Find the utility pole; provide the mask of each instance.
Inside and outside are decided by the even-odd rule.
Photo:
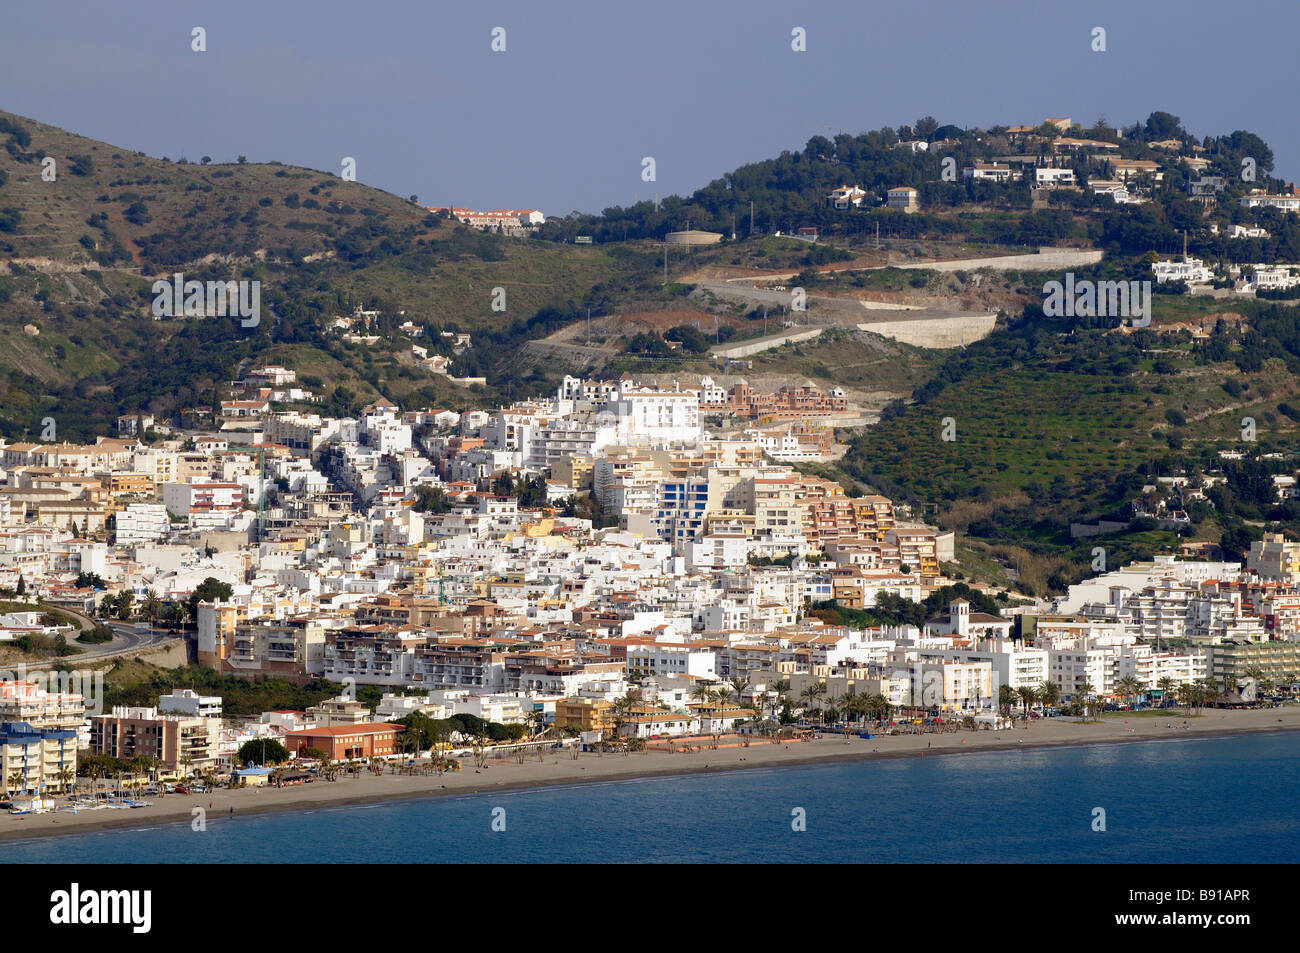
[[[664,247],[664,284],[668,284],[668,244],[665,238]]]

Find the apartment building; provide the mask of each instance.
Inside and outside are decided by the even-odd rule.
[[[129,504],[115,515],[115,544],[120,545],[130,545],[163,540],[168,536],[171,526],[166,504],[137,503]]]
[[[673,642],[629,641],[626,646],[626,668],[629,672],[638,670],[658,676],[683,675],[710,680],[717,677],[717,653],[712,645]]]
[[[166,770],[196,773],[216,764],[218,759],[220,722],[215,719],[176,714],[163,714],[155,707],[114,706],[112,713],[91,717],[90,748],[94,753],[108,755],[126,761],[142,756],[154,759]]]
[[[554,726],[561,731],[596,732],[612,731],[614,727],[614,704],[606,699],[581,696],[557,699],[555,706]]]
[[[222,698],[218,696],[206,696],[189,689],[174,689],[170,694],[160,696],[157,708],[161,714],[178,714],[192,717],[221,719],[222,713]]]
[[[0,721],[0,788],[10,795],[44,795],[71,790],[75,781],[77,762],[77,739],[75,730],[63,728],[39,728],[25,722],[6,721]]]
[[[327,634],[324,642],[323,665],[325,677],[335,681],[350,678],[359,683],[390,685],[410,685],[416,681],[415,670],[416,650],[428,644],[428,635],[419,629],[393,626],[366,625],[345,627]]]
[[[1264,533],[1262,539],[1251,543],[1246,564],[1247,571],[1258,575],[1265,579],[1293,584],[1300,582],[1300,542],[1289,540],[1281,533]]]
[[[740,418],[761,418],[784,419],[822,417],[847,412],[848,400],[845,392],[837,386],[828,392],[823,391],[810,381],[800,385],[785,385],[775,393],[759,392],[742,379],[731,388],[728,395],[728,410]]]
[[[989,660],[966,661],[952,658],[930,660],[920,659],[909,661],[912,694],[908,703],[944,712],[975,711],[994,707],[997,701],[993,678],[993,665]]]
[[[427,688],[468,688],[480,691],[495,692],[503,691],[505,687],[506,652],[492,642],[459,638],[451,638],[430,643],[416,649],[414,677],[416,683]]]
[[[372,711],[360,701],[343,696],[338,696],[309,707],[305,712],[305,720],[319,728],[362,725],[372,722]]]
[[[77,731],[83,724],[86,712],[85,699],[82,694],[71,692],[51,692],[34,681],[11,681],[6,679],[0,682],[0,722],[25,723],[37,729],[55,729]]]
[[[1225,641],[1207,646],[1205,651],[1209,659],[1209,675],[1221,683],[1233,678],[1240,683],[1250,677],[1249,673],[1256,670],[1276,684],[1292,684],[1300,681],[1300,641],[1262,641],[1242,642]]]

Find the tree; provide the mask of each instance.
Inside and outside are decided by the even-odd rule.
[[[1019,697],[1017,692],[1009,685],[1003,684],[999,686],[998,695],[998,705],[1004,716],[1009,715],[1012,707],[1017,701]]]
[[[1094,687],[1086,677],[1082,684],[1078,686],[1078,694],[1082,707],[1082,716],[1084,721],[1088,720],[1088,716],[1090,712],[1094,717],[1094,721],[1097,714],[1097,703],[1094,695],[1095,691]]]
[[[939,129],[939,123],[933,116],[926,116],[916,121],[913,128],[917,138],[928,140]]]
[[[146,590],[144,599],[141,605],[141,613],[146,620],[152,624],[161,614],[163,605],[155,590],[151,588]]]
[[[741,677],[731,678],[730,685],[736,696],[737,702],[739,703],[744,692],[751,684],[748,678]]]
[[[212,602],[229,599],[233,594],[233,587],[228,583],[223,582],[213,577],[207,577],[192,593],[187,603],[191,619],[197,619],[197,610],[199,602]]]
[[[1135,701],[1137,696],[1142,693],[1144,687],[1140,681],[1134,676],[1129,675],[1122,678],[1116,683],[1116,687],[1125,698],[1127,702],[1131,704]]]
[[[116,611],[117,616],[124,621],[129,621],[133,613],[134,593],[128,590],[124,590],[117,596]]]
[[[251,740],[240,747],[237,754],[238,761],[242,764],[254,764],[263,765],[284,763],[290,759],[290,754],[280,741],[273,739],[265,738]]]
[[[246,156],[241,155],[237,157],[237,163],[241,165],[246,164],[247,160]]]
[[[1158,680],[1157,686],[1162,694],[1161,703],[1161,707],[1167,707],[1170,698],[1174,695],[1176,686],[1173,678],[1169,676],[1164,676]]]
[[[711,691],[705,683],[701,682],[697,682],[690,693],[697,698],[702,706],[707,701],[711,695]]]
[[[816,704],[818,699],[823,692],[823,688],[821,684],[813,684],[805,687],[800,693],[800,698],[805,702],[804,711],[808,713]]]
[[[1038,692],[1040,698],[1047,707],[1052,707],[1056,705],[1060,698],[1060,690],[1056,683],[1050,680],[1046,680],[1040,686]]]
[[[414,509],[418,512],[428,512],[436,514],[450,512],[452,507],[451,501],[447,500],[445,492],[440,488],[422,484],[415,487],[415,498]]]
[[[1150,114],[1144,125],[1145,137],[1147,141],[1158,141],[1172,139],[1182,139],[1186,134],[1179,118],[1167,112],[1157,111]]]
[[[26,585],[24,579],[20,572],[17,582],[15,592],[17,596],[21,596],[25,594],[26,590]]]

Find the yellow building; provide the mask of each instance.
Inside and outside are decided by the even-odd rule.
[[[559,730],[571,729],[581,731],[608,731],[613,729],[613,704],[607,700],[587,697],[569,697],[557,701],[555,708],[555,725]]]

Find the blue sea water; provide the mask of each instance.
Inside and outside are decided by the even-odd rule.
[[[964,754],[952,756],[760,769],[427,799],[210,820],[205,832],[193,832],[187,820],[170,826],[96,833],[0,844],[0,863],[675,862],[1208,863],[1297,862],[1300,855],[1300,732],[1276,734]],[[1105,831],[1094,830],[1095,807],[1105,810]],[[803,809],[807,830],[795,831],[798,807]]]

